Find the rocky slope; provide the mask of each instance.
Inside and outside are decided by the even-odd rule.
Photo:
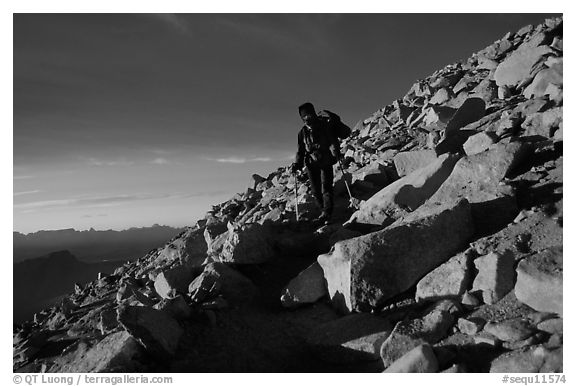
[[[336,223],[318,229],[309,221],[295,219],[295,180],[284,167],[265,178],[254,174],[252,187],[214,208],[205,217],[163,246],[74,292],[57,307],[45,310],[14,330],[14,369],[18,371],[77,372],[114,371],[289,371],[562,372],[563,338],[562,283],[563,155],[563,78],[562,19],[551,19],[536,27],[527,26],[496,41],[467,60],[449,65],[414,84],[406,95],[359,122],[341,148],[349,175],[336,174]],[[317,215],[307,183],[298,183],[298,210],[305,220]],[[348,178],[356,198],[363,200],[358,210],[350,210],[343,178]]]
[[[51,253],[45,256],[27,260],[13,265],[13,302],[14,322],[22,322],[33,317],[34,313],[40,311],[48,305],[55,304],[59,296],[68,294],[70,290],[76,283],[85,284],[97,278],[99,272],[110,274],[125,261],[119,261],[92,263],[87,263],[80,261],[68,251],[66,250]]]

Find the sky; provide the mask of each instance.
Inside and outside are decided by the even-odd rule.
[[[464,59],[508,33],[525,25],[542,23],[548,14],[13,14],[13,230],[26,233],[42,230],[69,228],[121,229],[158,224],[177,226],[192,225],[214,206],[251,187],[254,172],[264,176],[292,162],[301,125],[296,106],[306,101],[339,114],[351,127],[377,110],[403,96],[414,83],[446,65]]]

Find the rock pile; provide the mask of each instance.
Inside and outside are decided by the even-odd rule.
[[[254,174],[248,190],[211,209],[204,218],[166,244],[71,293],[59,306],[48,308],[14,330],[14,370],[26,372],[161,371],[300,371],[304,370],[424,372],[485,371],[523,372],[562,371],[563,324],[562,295],[563,142],[562,19],[551,19],[538,26],[529,26],[508,34],[466,60],[450,65],[413,84],[406,95],[361,121],[340,145],[349,176],[335,173],[335,224],[317,229],[306,220],[318,215],[308,183],[298,185],[298,209],[304,220],[295,221],[295,182],[288,169],[282,167],[265,178]],[[355,195],[363,200],[357,212],[348,210],[344,179],[348,177]]]

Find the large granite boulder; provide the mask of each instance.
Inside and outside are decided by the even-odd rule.
[[[221,261],[224,262],[239,264],[256,264],[265,262],[272,258],[274,254],[270,232],[268,228],[259,224],[252,223],[235,227],[229,226],[228,235],[223,247],[221,254]]]
[[[459,202],[423,208],[412,213],[383,230],[336,243],[330,253],[318,256],[318,262],[323,270],[328,286],[329,295],[335,307],[345,312],[353,310],[365,311],[381,305],[385,301],[411,287],[423,276],[447,260],[457,252],[464,248],[474,232],[469,204],[465,199]]]
[[[157,275],[154,281],[154,287],[156,291],[161,297],[166,299],[175,297],[180,293],[186,293],[190,282],[201,272],[201,268],[189,265],[177,265],[163,271]]]
[[[118,321],[131,335],[145,347],[147,352],[158,359],[163,360],[174,356],[180,339],[184,333],[178,322],[167,313],[150,307],[128,306],[122,306],[118,308]]]
[[[463,294],[467,289],[471,279],[471,268],[472,257],[470,253],[466,251],[451,258],[446,262],[442,264],[422,278],[418,283],[416,287],[416,293],[415,297],[417,301],[450,297],[457,297]]]
[[[502,254],[494,252],[478,258],[473,261],[478,273],[474,280],[472,291],[480,294],[485,304],[493,304],[497,302],[514,288],[514,254],[508,251]]]
[[[521,163],[528,154],[529,146],[521,142],[512,142],[508,144],[497,143],[490,149],[481,153],[461,158],[454,167],[450,175],[436,192],[430,198],[427,202],[439,204],[447,202],[454,202],[465,197],[472,205],[472,211],[475,225],[480,234],[487,234],[491,231],[497,229],[511,221],[517,214],[517,208],[515,192],[511,186],[501,183],[503,179]]]
[[[243,302],[247,302],[253,299],[257,292],[255,285],[250,280],[240,273],[227,265],[223,263],[216,262],[208,264],[200,275],[191,282],[188,288],[189,295],[193,302],[198,303],[209,300],[221,295],[229,302],[238,304]]]
[[[448,177],[457,161],[458,157],[446,154],[439,157],[426,166],[415,171],[389,185],[361,204],[359,210],[354,213],[346,224],[360,224],[387,225],[395,220],[405,214],[408,209],[412,211],[416,209],[435,193]]]
[[[486,105],[483,99],[477,97],[473,97],[465,100],[448,123],[444,131],[444,137],[435,147],[436,154],[440,155],[449,152],[456,153],[461,151],[463,145],[470,136],[476,133],[476,131],[466,129],[466,126],[481,119],[485,115]]]
[[[518,265],[516,270],[517,274],[517,280],[514,289],[516,297],[523,303],[538,311],[556,313],[563,316],[563,250],[562,246],[547,249],[541,252],[523,259]]]
[[[316,302],[327,294],[326,282],[324,276],[323,270],[317,262],[315,262],[298,274],[295,278],[290,281],[286,287],[282,290],[280,299],[283,306],[289,308],[294,308],[299,306]]]
[[[542,46],[532,47],[528,46],[516,50],[500,63],[496,69],[494,76],[497,85],[500,86],[516,87],[527,80],[531,79],[531,72],[534,65],[541,61],[543,57],[553,52],[551,48],[547,46]]]
[[[185,231],[159,251],[157,257],[154,262],[156,266],[173,261],[179,261],[191,266],[201,266],[206,258],[208,247],[204,235],[204,229],[197,227],[192,227]]]
[[[436,160],[437,157],[435,151],[431,150],[420,150],[416,151],[400,152],[395,155],[393,159],[396,170],[399,177],[402,177],[412,173],[414,171],[427,166]]]

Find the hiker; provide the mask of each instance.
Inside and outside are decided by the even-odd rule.
[[[304,124],[298,135],[298,148],[295,161],[290,168],[295,175],[305,164],[312,191],[318,205],[322,211],[319,220],[326,223],[330,220],[333,210],[333,165],[339,161],[340,156],[338,139],[349,135],[351,129],[340,122],[340,118],[335,114],[325,111],[323,116],[317,116],[314,106],[310,103],[305,103],[298,107],[300,116]]]

